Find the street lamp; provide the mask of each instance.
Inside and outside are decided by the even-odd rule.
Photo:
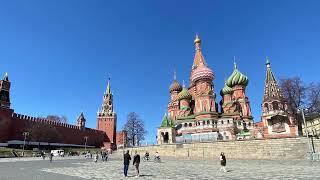
[[[306,120],[305,119],[304,110],[303,108],[297,110],[299,111],[297,112],[301,111],[302,116],[305,129],[305,130],[307,137],[308,141],[308,145],[309,149],[308,150],[311,155],[314,151],[313,152],[313,148],[310,141],[309,134],[307,127]],[[305,110],[309,110],[307,109],[305,109]]]
[[[86,136],[84,137],[85,141],[85,150],[86,152],[86,148],[88,137],[89,136]]]
[[[26,138],[29,134],[29,132],[23,132],[24,139],[23,148],[22,156],[24,156],[25,145],[26,139]]]

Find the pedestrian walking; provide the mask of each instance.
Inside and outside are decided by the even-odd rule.
[[[220,157],[221,166],[220,171],[222,171],[226,173],[227,172],[226,167],[226,158],[223,152],[221,152]]]
[[[98,154],[97,151],[94,157],[94,162],[96,163],[98,160]]]
[[[127,177],[127,174],[131,158],[130,153],[129,155],[129,150],[127,150],[127,151],[124,155],[124,176]]]
[[[50,161],[50,163],[52,163],[53,155],[53,153],[51,152],[49,157]]]
[[[140,176],[139,171],[140,157],[140,156],[137,152],[136,150],[135,152],[133,163],[134,167],[135,165],[136,173],[136,177],[139,177]]]

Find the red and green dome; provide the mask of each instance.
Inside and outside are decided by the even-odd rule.
[[[243,74],[237,69],[236,65],[235,64],[235,68],[233,72],[229,78],[227,79],[226,84],[227,86],[232,87],[237,86],[235,85],[247,86],[249,81],[248,77]]]
[[[223,96],[227,94],[231,94],[233,92],[232,88],[231,88],[225,84],[224,88],[220,91],[220,95]]]
[[[191,100],[192,98],[192,96],[186,88],[183,88],[181,92],[178,94],[177,99],[179,100],[186,99]]]

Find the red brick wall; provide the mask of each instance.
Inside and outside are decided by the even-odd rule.
[[[117,139],[116,144],[118,145],[127,144],[127,135],[126,131],[119,131],[121,132],[117,132],[116,135],[116,141]]]
[[[11,132],[12,128],[12,116],[13,110],[9,109],[4,109],[0,108],[0,142],[6,142],[10,137]]]
[[[84,145],[85,141],[84,137],[88,136],[87,145],[97,146],[98,147],[102,146],[106,142],[110,142],[110,141],[105,132],[92,129],[88,128],[81,130],[78,126],[62,123],[53,122],[48,120],[17,114],[10,112],[10,110],[0,108],[0,119],[7,119],[3,122],[10,122],[10,124],[5,123],[4,130],[0,132],[0,142],[5,142],[9,140],[23,140],[24,138],[22,134],[26,131],[30,131],[35,125],[42,124],[48,124],[56,129],[59,135],[56,139],[52,139],[50,143],[56,143],[73,144]]]

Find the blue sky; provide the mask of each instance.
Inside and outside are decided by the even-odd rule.
[[[11,94],[12,106],[16,112],[36,116],[45,116],[49,114],[66,115],[70,123],[74,123],[80,112],[84,111],[87,121],[87,127],[96,128],[96,113],[102,102],[102,96],[106,88],[108,76],[110,77],[115,103],[115,110],[118,115],[118,129],[121,129],[129,112],[137,112],[145,121],[148,132],[146,141],[150,142],[155,141],[155,133],[165,112],[169,98],[168,88],[173,78],[173,70],[176,69],[178,81],[188,80],[194,54],[193,40],[196,33],[200,35],[202,42],[202,51],[208,64],[214,71],[216,78],[214,82],[217,94],[222,87],[224,80],[231,74],[233,67],[233,55],[238,58],[237,62],[240,71],[248,76],[250,81],[247,90],[255,120],[260,121],[260,106],[262,98],[265,74],[265,56],[270,57],[272,68],[277,78],[299,76],[306,82],[318,81],[319,58],[320,46],[319,1],[272,0],[268,1],[227,1],[105,1],[101,0],[89,1],[80,0],[56,1],[13,0],[0,2],[0,74],[7,72],[12,83]]]

